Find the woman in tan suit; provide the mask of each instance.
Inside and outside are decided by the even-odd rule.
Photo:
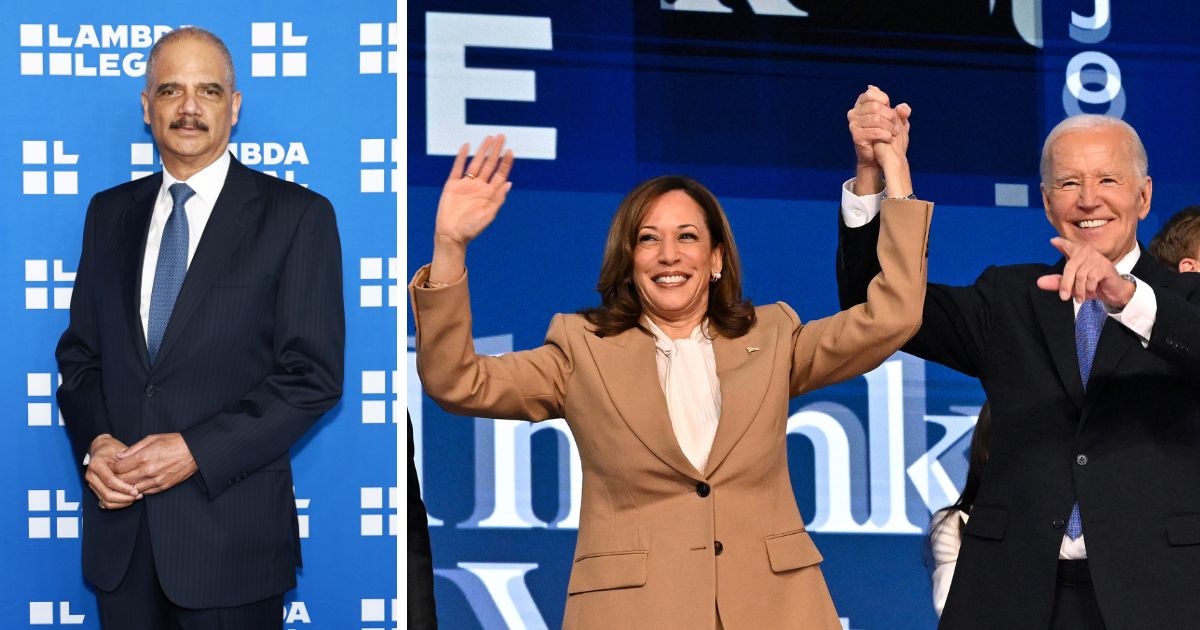
[[[446,410],[461,415],[538,420],[565,417],[578,447],[584,472],[581,518],[563,628],[746,629],[841,629],[819,567],[822,558],[804,528],[789,480],[785,434],[789,398],[872,370],[902,345],[919,326],[926,275],[926,245],[932,204],[915,200],[884,200],[878,252],[883,269],[870,286],[868,303],[823,319],[802,323],[792,308],[781,302],[755,308],[742,298],[737,250],[725,216],[711,192],[687,177],[658,177],[640,185],[622,201],[610,229],[598,287],[602,305],[578,314],[554,315],[543,347],[492,357],[474,353],[465,262],[465,245],[490,224],[508,192],[513,158],[500,137],[486,139],[467,165],[468,146],[461,148],[439,202],[432,264],[417,271],[409,287],[417,335],[417,366],[426,392]],[[903,152],[880,143],[889,190],[899,198],[912,193]]]

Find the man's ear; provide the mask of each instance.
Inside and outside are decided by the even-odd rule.
[[[1182,273],[1191,272],[1200,272],[1200,262],[1192,258],[1182,258],[1178,264],[1178,271]]]

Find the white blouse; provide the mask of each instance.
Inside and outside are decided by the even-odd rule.
[[[698,472],[704,473],[719,421],[721,405],[720,384],[716,372],[715,357],[707,320],[696,327],[686,339],[672,339],[645,316],[642,321],[654,336],[656,349],[656,362],[659,380],[665,396],[674,433],[681,449]]]
[[[934,608],[939,617],[941,616],[953,578],[962,539],[962,531],[969,518],[968,513],[955,509],[959,518],[955,519],[953,514],[944,519],[941,512],[935,513],[934,518],[941,520],[935,525],[931,538],[931,549],[935,567],[932,576],[932,589]]]

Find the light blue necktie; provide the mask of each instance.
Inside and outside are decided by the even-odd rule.
[[[170,320],[174,305],[186,274],[189,243],[189,227],[184,205],[195,193],[186,183],[175,183],[169,187],[173,202],[172,211],[165,224],[161,241],[150,305],[147,338],[147,347],[151,365],[154,364],[165,330]]]
[[[1098,300],[1086,300],[1081,306],[1076,318],[1075,332],[1077,356],[1082,384],[1085,390],[1087,386],[1098,342],[1102,328],[1107,316],[1102,303]],[[1082,535],[1082,525],[1077,501],[1073,506],[1066,527],[1066,534],[1072,541]]]

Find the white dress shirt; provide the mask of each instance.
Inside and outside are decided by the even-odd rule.
[[[718,424],[722,400],[719,381],[716,372],[715,358],[707,320],[696,326],[687,338],[671,339],[647,317],[643,317],[643,322],[655,338],[657,371],[667,404],[673,430],[681,449],[698,472],[704,473]]]
[[[186,181],[195,193],[184,205],[188,222],[189,236],[187,263],[189,267],[217,199],[223,187],[230,164],[230,154],[224,151],[219,158]],[[168,187],[180,181],[163,168],[163,181],[156,199],[148,231],[143,263],[139,310],[144,335],[148,335],[148,328],[150,305],[163,231],[166,222],[172,211],[173,199]]]
[[[1153,288],[1131,275],[1135,285],[1135,291],[1128,304],[1120,311],[1105,309],[1109,316],[1129,329],[1139,337],[1143,347],[1147,347],[1157,313],[1157,301]],[[849,228],[863,227],[878,214],[885,192],[861,196],[855,195],[853,191],[854,178],[844,182],[842,189],[842,218]],[[1087,555],[1084,541],[1085,535],[1073,540],[1064,534],[1059,553],[1059,559],[1085,559]],[[1136,245],[1114,265],[1119,274],[1130,274],[1140,257],[1140,248]],[[1074,311],[1077,316],[1081,304],[1074,301]]]

